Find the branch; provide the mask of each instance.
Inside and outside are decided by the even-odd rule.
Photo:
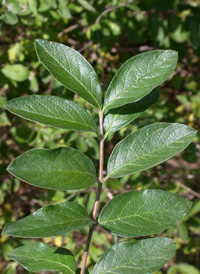
[[[99,170],[99,175],[98,186],[97,190],[96,199],[93,211],[93,220],[95,223],[97,216],[100,200],[100,198],[103,181],[103,167],[104,149],[104,145],[103,126],[103,114],[101,110],[99,114],[100,133],[101,137],[100,146],[100,151]],[[93,232],[94,230],[95,224],[91,225],[86,243],[85,251],[83,257],[83,261],[82,265],[81,272],[80,274],[85,274],[85,272],[87,260],[89,249],[90,244],[92,237]]]

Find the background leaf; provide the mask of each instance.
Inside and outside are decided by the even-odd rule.
[[[88,2],[90,1],[82,0],[77,0],[82,7],[87,10],[91,12],[96,13],[97,12],[95,8]]]
[[[139,192],[133,191],[121,194],[116,196],[103,208],[99,217],[99,224],[112,233],[120,236],[127,237],[135,237],[139,236],[148,235],[161,232],[166,229],[170,227],[180,220],[187,213],[190,208],[192,204],[190,201],[178,195],[160,190],[146,190]]]
[[[61,147],[54,149],[36,149],[30,150],[15,159],[9,166],[7,170],[12,174],[18,178],[32,185],[44,188],[59,190],[69,190],[86,188],[92,185],[96,180],[95,172],[95,168],[93,162],[87,156],[75,149],[67,147]]]
[[[192,141],[196,134],[196,130],[181,124],[171,123],[155,123],[140,129],[127,137],[118,143],[113,150],[108,162],[108,177],[114,178],[141,171],[154,166],[161,163],[185,149]]]
[[[15,249],[10,253],[8,255],[9,258],[17,261],[25,268],[29,271],[33,272],[44,271],[42,270],[51,271],[62,271],[62,273],[71,274],[76,274],[76,265],[73,256],[70,251],[64,248],[51,247],[43,243],[36,243],[30,245],[22,246]]]
[[[9,111],[21,117],[32,121],[41,123],[50,126],[69,129],[85,131],[97,131],[97,127],[93,119],[89,113],[82,107],[75,103],[69,100],[54,96],[31,95],[33,96],[26,96],[14,99],[6,103],[6,107]]]
[[[127,125],[137,118],[149,107],[158,101],[159,97],[159,91],[158,89],[154,89],[151,93],[144,97],[140,100],[134,103],[125,105],[121,107],[110,110],[106,113],[104,121],[104,127],[107,132],[105,133],[107,134],[110,132],[115,132],[119,130]]]
[[[123,105],[135,102],[141,99],[152,91],[152,89],[163,83],[171,74],[175,68],[178,56],[176,52],[171,50],[157,50],[155,51],[145,52],[131,58],[123,64],[115,75],[111,82],[105,95],[104,110],[108,111],[110,109],[116,108]]]
[[[28,69],[24,66],[20,64],[15,64],[11,65],[7,65],[1,70],[4,75],[8,78],[15,81],[20,82],[21,82],[27,79],[29,75],[29,73]]]
[[[68,5],[68,1],[64,0],[57,0],[58,4],[57,7],[58,5],[58,12],[63,18],[67,18],[67,19],[71,18],[71,14],[70,11],[67,6]]]
[[[17,15],[9,11],[5,14],[4,19],[4,20],[7,24],[14,25],[18,23],[18,19]]]
[[[93,68],[86,60],[83,56],[76,51],[64,45],[55,42],[51,42],[43,40],[36,40],[36,50],[39,60],[49,71],[54,77],[54,78],[60,82],[69,89],[76,93],[92,104],[100,108],[101,106],[101,89],[99,81],[96,73]]]
[[[151,273],[157,270],[163,266],[171,257],[175,250],[175,245],[171,239],[163,238],[154,238],[146,239],[138,241],[123,242],[115,245],[106,251],[94,267],[93,274],[104,274],[108,273],[119,274],[123,273],[124,274],[144,274]]]
[[[180,263],[177,268],[178,268],[179,273],[182,274],[200,274],[199,270],[195,267],[189,264],[184,263]]]
[[[17,222],[10,223],[4,228],[3,233],[8,235],[26,238],[29,237],[51,237],[56,236],[63,235],[71,231],[80,229],[85,226],[90,224],[91,222],[90,218],[87,212],[83,207],[78,204],[70,202],[65,202],[55,205],[49,205],[42,208],[30,215]]]

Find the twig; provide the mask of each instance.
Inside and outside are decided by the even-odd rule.
[[[176,181],[176,185],[177,184],[181,187],[186,190],[190,193],[194,195],[196,197],[200,198],[200,194],[188,187],[183,184],[179,181]]]
[[[186,176],[172,177],[173,181],[175,181],[175,184],[177,184],[182,188],[186,190],[190,193],[194,195],[195,197],[200,198],[200,194],[197,192],[193,190],[189,187],[180,182],[180,180],[185,179],[196,179],[198,176],[200,174],[197,174],[197,176],[195,176],[191,174],[190,174]],[[160,176],[159,179],[159,180],[163,181],[161,180],[166,179],[168,178],[167,174],[164,174]]]
[[[101,136],[100,147],[100,151],[99,170],[99,175],[98,186],[97,190],[96,199],[93,211],[93,220],[95,223],[97,216],[100,200],[100,196],[103,182],[103,167],[104,149],[104,145],[103,126],[103,115],[102,111],[100,111],[99,116],[100,132]],[[92,237],[93,232],[94,230],[95,224],[92,224],[89,231],[88,237],[86,243],[85,251],[84,252],[82,265],[80,274],[85,274],[87,260],[89,249],[90,244]]]
[[[49,86],[47,90],[46,89],[45,93],[50,94],[51,94],[53,87],[53,78],[51,74],[50,79]]]
[[[90,41],[87,43],[80,49],[77,51],[80,53],[84,51],[92,45],[93,43],[94,42]]]
[[[57,37],[58,35],[58,38],[62,37],[62,35],[70,32],[73,30],[74,30],[80,26],[79,24],[74,24],[76,25],[71,25],[71,26],[63,30],[62,32],[58,33]]]
[[[100,14],[97,18],[95,22],[97,37],[98,42],[98,46],[97,48],[101,47],[100,46],[100,38],[98,29],[98,25],[102,17],[106,14],[112,11],[122,7],[126,7],[127,3],[122,3],[122,4],[110,7],[111,8],[108,8],[101,13]]]
[[[96,26],[98,26],[98,24],[102,17],[106,14],[112,11],[121,7],[125,7],[126,5],[126,3],[123,3],[123,4],[115,6],[113,6],[103,11],[97,18],[95,22]]]

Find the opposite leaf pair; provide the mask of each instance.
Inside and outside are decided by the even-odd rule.
[[[104,111],[122,106],[123,105],[138,101],[152,91],[156,87],[164,82],[168,78],[175,68],[178,56],[176,52],[171,50],[156,50],[158,51],[147,52],[132,58],[123,64],[111,82],[106,93],[104,105]],[[102,104],[102,93],[98,78],[92,66],[77,52],[70,48],[58,43],[40,40],[36,40],[36,51],[40,61],[50,72],[54,77],[56,79],[69,89],[76,93],[92,104],[100,109]]]
[[[115,197],[104,206],[98,219],[97,223],[113,234],[124,237],[136,237],[145,235],[149,235],[161,232],[178,222],[187,213],[191,206],[191,202],[188,200],[178,195],[160,190],[147,190],[139,192],[134,191],[120,194]],[[88,226],[94,223],[90,218],[86,210],[81,206],[72,202],[64,202],[59,204],[46,206],[38,210],[32,214],[17,222],[11,223],[4,228],[3,233],[11,236],[37,238],[59,236],[71,231],[80,229],[85,226]]]
[[[160,238],[153,238],[136,241],[123,242],[113,246],[104,253],[93,269],[92,274],[112,274],[110,273],[119,274],[151,274],[163,266],[169,259],[175,250],[175,245],[171,239],[164,238],[158,237]],[[52,247],[42,243],[37,243],[17,248],[9,254],[9,258],[17,260],[18,262],[28,270],[32,272],[45,271],[60,271],[66,274],[80,274],[79,269],[76,270],[76,266],[75,261],[71,253],[66,249]],[[90,272],[87,269],[86,274]]]
[[[159,190],[146,190],[142,192],[130,192],[121,194],[113,198],[103,209],[99,217],[98,223],[112,233],[120,236],[129,237],[147,235],[160,232],[179,221],[186,213],[192,203],[178,195]],[[170,239],[164,238],[152,238],[139,241],[131,241],[120,243],[107,250],[94,267],[93,274],[114,273],[118,274],[122,273],[126,274],[132,273],[145,274],[149,271],[155,271],[164,265],[169,259],[175,250],[175,245]],[[47,206],[39,210],[18,222],[8,224],[4,229],[3,233],[14,236],[21,237],[46,237],[63,235],[70,231],[76,230],[92,223],[86,210],[79,205],[71,202],[65,202],[54,206]],[[77,273],[74,259],[71,253],[65,249],[50,247],[40,242],[35,244],[17,248],[9,254],[9,257],[16,260],[30,271],[55,270],[65,273]]]

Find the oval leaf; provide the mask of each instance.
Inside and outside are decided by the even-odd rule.
[[[153,234],[161,232],[166,229],[170,227],[179,221],[187,212],[190,208],[192,204],[189,200],[182,197],[176,194],[160,190],[147,190],[139,192],[133,191],[125,193],[118,195],[111,200],[103,209],[99,217],[99,224],[109,231],[113,234],[125,237],[135,237]]]
[[[6,103],[6,107],[9,111],[21,117],[32,121],[41,123],[50,126],[61,128],[77,130],[84,131],[97,131],[97,127],[93,119],[89,113],[83,108],[77,104],[69,100],[62,98],[54,96],[31,95],[14,99]]]
[[[161,268],[165,264],[166,264],[174,252],[175,250],[175,245],[171,239],[158,237],[160,238],[151,238],[133,242],[134,241],[124,242],[120,243],[113,246],[105,252],[95,266],[93,270],[93,274],[104,274],[108,273],[119,274],[144,274],[151,273]]]
[[[194,138],[196,134],[196,130],[190,127],[181,124],[173,123],[155,123],[147,126],[138,130],[121,141],[117,144],[113,150],[108,162],[108,175],[106,179],[109,177],[115,178],[130,174],[150,168],[156,165],[165,161],[183,150],[191,143]]]
[[[63,235],[71,231],[80,229],[87,225],[91,224],[90,218],[87,212],[83,207],[78,204],[70,202],[65,202],[55,205],[49,205],[42,208],[38,210],[32,214],[26,217],[19,221],[8,224],[3,230],[3,234],[25,238],[29,237],[33,238],[34,237],[50,237]]]
[[[177,268],[180,274],[200,274],[200,272],[197,268],[192,265],[185,263],[181,263],[177,265]]]
[[[145,52],[133,57],[124,63],[120,68],[114,77],[109,86],[105,96],[104,109],[105,110],[116,108],[123,105],[135,102],[141,99],[152,91],[152,89],[163,83],[171,74],[174,71],[178,57],[177,51],[169,50],[154,50],[156,51]]]
[[[152,92],[137,102],[130,104],[114,109],[110,110],[105,116],[104,123],[104,127],[106,131],[106,135],[110,132],[114,132],[124,127],[140,116],[146,109],[158,101],[159,97],[159,93],[158,89],[154,89]]]
[[[11,65],[7,65],[1,70],[4,75],[8,78],[15,81],[21,82],[27,79],[29,75],[29,70],[24,66],[20,64],[15,64]]]
[[[75,149],[67,147],[62,147],[55,149],[36,149],[30,150],[15,159],[9,166],[7,170],[16,177],[32,185],[40,187],[49,189],[62,190],[70,190],[87,188],[93,184],[96,180],[95,169],[93,162],[87,156]]]
[[[36,40],[36,50],[38,57],[39,61],[45,66],[54,77],[57,80],[70,90],[76,93],[92,104],[100,108],[101,104],[102,96],[100,84],[96,73],[93,68],[86,60],[83,56],[76,51],[64,45],[54,42],[47,41],[43,40]]]
[[[64,248],[51,247],[43,243],[36,243],[30,245],[22,246],[15,249],[10,253],[7,256],[11,259],[15,260],[21,264],[25,269],[31,272],[48,271],[60,271],[66,274],[76,274],[76,266],[75,261],[71,252]]]

